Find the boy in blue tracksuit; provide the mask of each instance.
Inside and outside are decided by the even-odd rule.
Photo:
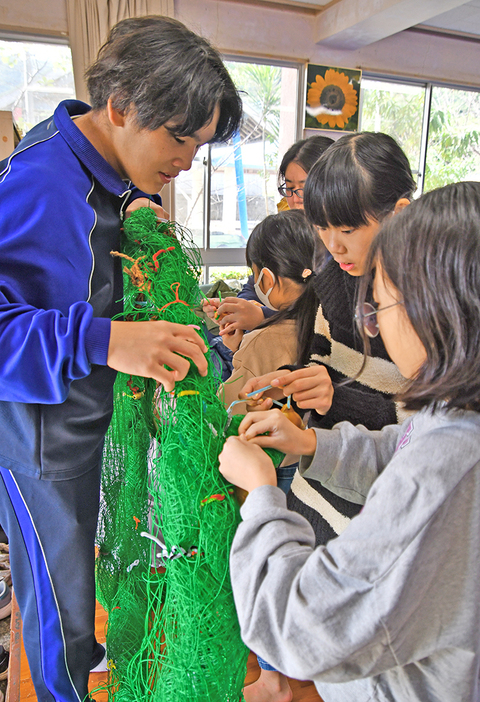
[[[114,29],[87,76],[92,108],[75,100],[61,103],[51,118],[34,127],[0,169],[0,522],[9,536],[13,582],[24,625],[24,641],[38,702],[78,702],[87,697],[87,680],[96,646],[94,636],[94,536],[97,523],[102,446],[112,411],[112,389],[116,371],[156,378],[169,390],[186,375],[190,358],[204,375],[207,370],[204,342],[192,328],[165,322],[112,322],[110,318],[121,310],[122,280],[121,263],[109,253],[120,248],[121,220],[148,195],[154,195],[182,170],[188,170],[197,149],[206,142],[227,140],[238,127],[242,111],[238,94],[215,49],[177,21],[158,16],[121,21]]]

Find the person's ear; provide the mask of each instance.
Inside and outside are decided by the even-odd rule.
[[[268,268],[263,268],[263,274],[262,279],[260,282],[261,287],[266,294],[270,289],[274,287],[275,283],[275,279],[272,273]]]
[[[406,198],[400,198],[396,203],[394,209],[394,214],[397,214],[407,207],[410,203],[410,200]]]
[[[113,126],[118,127],[123,127],[125,123],[125,112],[121,111],[114,107],[112,100],[110,97],[107,102],[107,115],[110,122]]]

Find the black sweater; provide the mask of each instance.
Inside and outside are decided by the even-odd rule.
[[[363,360],[363,343],[354,319],[358,279],[341,270],[335,260],[330,260],[317,276],[315,283],[319,303],[311,345],[309,364],[318,363],[326,366],[335,389],[331,409],[323,416],[312,410],[307,426],[329,429],[342,420],[355,424],[361,424],[371,430],[377,430],[388,424],[395,424],[406,417],[393,398],[405,381],[389,358],[380,336],[371,340],[371,355],[360,378],[350,384],[338,387],[338,383],[357,374]],[[317,481],[304,479],[297,471],[287,501],[289,508],[304,515],[311,523],[316,533],[317,545],[325,543],[339,533],[350,519],[360,511],[361,505],[350,503],[327,490]]]

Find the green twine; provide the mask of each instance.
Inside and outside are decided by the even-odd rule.
[[[115,386],[115,411],[105,444],[101,510],[98,534],[97,597],[108,612],[107,650],[110,661],[109,700],[120,702],[151,700],[158,702],[189,701],[239,702],[246,671],[247,650],[241,641],[229,580],[228,557],[239,516],[233,491],[218,472],[218,455],[225,441],[226,411],[216,393],[220,383],[210,358],[208,377],[201,377],[192,363],[187,376],[168,394],[152,380],[119,374]],[[124,268],[124,320],[164,320],[186,324],[200,323],[192,310],[201,298],[198,286],[201,260],[186,231],[173,223],[157,223],[154,211],[143,207],[124,222],[123,264]]]

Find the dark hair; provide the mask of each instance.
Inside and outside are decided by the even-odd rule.
[[[427,193],[385,224],[374,241],[370,250],[367,270],[372,271],[375,261],[380,261],[385,274],[400,293],[408,318],[426,351],[426,359],[417,374],[400,397],[408,409],[416,410],[429,405],[435,407],[446,400],[448,408],[480,409],[480,182],[463,182],[450,185]],[[369,276],[364,276],[359,292],[359,300],[365,299]]]
[[[304,207],[307,218],[316,225],[322,227],[332,226],[336,227],[345,226],[356,228],[367,225],[370,218],[380,222],[387,214],[393,211],[397,201],[402,198],[411,198],[416,187],[407,157],[394,139],[386,134],[380,133],[362,132],[343,136],[325,152],[310,170],[304,189]]]
[[[174,123],[173,134],[180,136],[191,136],[210,121],[217,104],[221,110],[213,142],[225,141],[237,131],[242,115],[242,104],[237,90],[217,51],[203,38],[195,34],[177,20],[160,16],[148,16],[123,20],[112,29],[106,42],[100,50],[97,59],[86,72],[87,84],[94,110],[104,109],[110,97],[115,108],[126,113],[133,109],[139,127],[154,130],[172,119]]]
[[[287,319],[297,319],[297,332],[298,350],[307,347],[306,339],[311,337],[317,306],[317,302],[313,284],[314,276],[314,261],[316,242],[318,235],[315,229],[309,224],[302,210],[288,210],[267,217],[254,228],[248,240],[246,250],[247,265],[251,268],[253,263],[260,269],[267,266],[277,277],[286,278],[304,286],[302,294],[290,307],[264,322],[259,328],[271,325]],[[304,277],[304,269],[308,269],[312,272]],[[297,359],[298,364],[306,361]]]
[[[285,181],[287,168],[290,163],[295,162],[299,164],[307,174],[318,159],[335,140],[324,136],[314,136],[307,139],[303,139],[296,142],[290,147],[284,155],[281,162],[278,173],[278,186],[282,185]]]

